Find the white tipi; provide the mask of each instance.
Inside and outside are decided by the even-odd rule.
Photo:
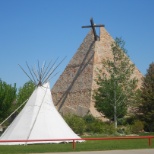
[[[25,106],[19,114],[11,124],[2,135],[0,138],[0,140],[40,140],[59,139],[80,139],[80,137],[74,133],[70,127],[67,124],[58,112],[53,103],[50,88],[50,86],[48,82],[38,85],[30,97],[28,101]],[[60,141],[43,141],[23,142],[1,142],[0,144],[7,145],[29,144],[42,143],[57,143],[64,142],[59,140]],[[64,141],[67,142],[71,142],[73,141],[67,140]]]

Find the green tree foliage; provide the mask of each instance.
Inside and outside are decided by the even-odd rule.
[[[108,59],[103,61],[103,65],[105,70],[105,72],[99,69],[98,78],[96,81],[98,88],[94,93],[95,103],[97,110],[103,113],[108,118],[111,120],[114,120],[115,126],[116,129],[117,127],[117,118],[122,118],[125,114],[126,116],[128,106],[135,101],[135,96],[136,92],[135,92],[137,85],[137,79],[131,77],[134,71],[134,64],[131,63],[128,57],[125,49],[124,46],[125,43],[120,38],[116,38],[114,43],[111,45],[112,49],[113,59]]]
[[[114,120],[114,92],[116,92],[116,97],[119,98],[117,103],[116,106],[116,113],[118,114],[118,118],[121,118],[126,114],[127,110],[127,106],[126,101],[124,101],[126,96],[125,95],[123,91],[121,86],[116,85],[116,87],[114,87],[114,80],[112,79],[108,79],[105,77],[104,76],[104,81],[99,81],[101,85],[101,87],[99,87],[95,94],[96,94],[95,97],[97,110],[103,113],[108,118],[112,120]]]
[[[141,92],[141,105],[139,107],[141,114],[142,112],[141,118],[142,122],[143,120],[145,125],[145,130],[148,131],[154,131],[154,63],[152,63],[149,65],[149,69],[148,69],[146,74],[143,80],[143,82]]]
[[[19,91],[17,97],[17,106],[18,106],[28,99],[32,93],[34,91],[35,87],[34,83],[30,81],[26,82],[23,86],[24,87],[19,88]]]
[[[13,102],[15,101],[16,95],[16,85],[13,86],[13,87],[0,79],[0,121],[2,121],[9,115],[12,110]]]

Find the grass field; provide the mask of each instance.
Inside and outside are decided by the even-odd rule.
[[[74,150],[72,147],[72,143],[51,144],[47,144],[29,145],[22,145],[16,146],[18,145],[10,146],[0,146],[0,154],[19,154],[36,153],[55,152],[59,152],[78,151],[89,151],[108,150],[127,149],[141,149],[154,148],[154,139],[150,140],[152,141],[152,145],[149,147],[148,143],[148,139],[133,139],[129,140],[112,140],[94,141],[87,141],[83,143],[76,143],[76,147]]]

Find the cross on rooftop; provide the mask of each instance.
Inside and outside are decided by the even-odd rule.
[[[91,25],[86,26],[82,26],[82,28],[92,28],[94,36],[94,40],[97,41],[97,36],[96,32],[95,27],[104,27],[104,25],[100,24],[98,25],[94,24],[93,18],[91,18],[90,21]]]

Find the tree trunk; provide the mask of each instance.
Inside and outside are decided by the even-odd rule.
[[[116,81],[114,76],[114,120],[115,130],[117,127],[117,108],[116,95]],[[115,61],[114,62],[115,64]]]
[[[117,116],[116,112],[117,108],[116,110],[116,103],[114,106],[114,125],[116,130],[117,126]]]

